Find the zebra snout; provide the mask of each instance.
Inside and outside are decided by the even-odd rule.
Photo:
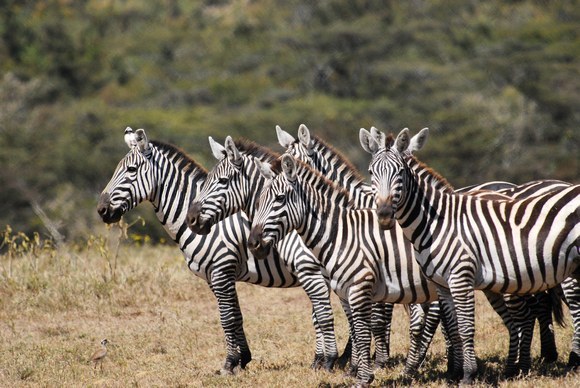
[[[202,211],[202,206],[200,202],[194,201],[196,202],[191,203],[186,216],[186,222],[188,226],[194,233],[201,234],[208,234],[211,229],[210,223],[201,219]]]
[[[114,223],[119,221],[122,215],[120,212],[111,209],[110,202],[110,193],[103,192],[99,198],[97,206],[97,211],[101,218],[105,223]]]
[[[379,226],[381,229],[386,230],[393,228],[395,224],[394,212],[394,208],[391,201],[387,200],[382,201],[378,200],[377,203],[377,211]]]
[[[255,226],[251,229],[250,234],[248,241],[248,248],[255,258],[261,260],[266,258],[270,252],[272,241],[266,242],[263,241],[263,225],[260,224]]]

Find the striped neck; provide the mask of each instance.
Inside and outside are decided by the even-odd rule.
[[[347,189],[354,205],[359,208],[369,208],[374,206],[374,192],[371,186],[365,182],[363,178],[353,164],[337,150],[319,138],[313,135],[312,139],[313,145],[312,149],[314,154],[311,157],[313,161],[313,167],[320,171],[330,180]]]
[[[150,199],[154,207],[157,216],[163,226],[174,241],[178,242],[184,234],[190,235],[191,233],[185,221],[188,205],[195,196],[207,176],[207,172],[185,153],[172,145],[155,141],[150,141],[151,154],[150,161],[154,169],[153,173],[156,183]]]
[[[297,162],[297,175],[299,179],[300,194],[304,203],[304,213],[303,221],[297,231],[302,237],[306,245],[311,249],[318,245],[324,236],[333,235],[332,229],[337,227],[336,223],[328,222],[333,219],[336,219],[336,215],[346,209],[352,209],[352,202],[347,191],[304,163]]]
[[[238,140],[235,142],[237,149],[241,152],[244,159],[243,168],[243,179],[240,180],[245,187],[239,187],[240,191],[245,192],[247,197],[243,199],[242,209],[249,219],[253,221],[256,211],[256,207],[260,193],[266,182],[266,178],[260,173],[257,161],[269,163],[275,171],[280,169],[278,159],[280,155],[266,148],[247,140]]]

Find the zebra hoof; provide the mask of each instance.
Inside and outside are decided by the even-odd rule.
[[[246,365],[252,360],[252,356],[250,350],[245,350],[247,351],[242,351],[240,357],[240,367],[243,369],[245,369]]]
[[[541,354],[541,363],[546,364],[553,363],[557,361],[558,357],[558,353],[556,352],[547,352]]]
[[[322,366],[324,370],[331,372],[333,369],[335,364],[338,357],[338,355],[336,354],[334,355],[333,355],[326,357],[324,362]]]
[[[323,354],[319,354],[315,353],[314,359],[310,366],[312,370],[313,369],[316,370],[321,368],[323,364],[325,359]]]
[[[346,356],[343,353],[337,360],[335,364],[338,369],[345,370],[348,363],[349,363],[350,359],[350,355]]]
[[[509,367],[511,368],[506,368],[504,372],[504,377],[507,379],[512,379],[516,378],[519,374],[519,371],[517,367]]]
[[[574,352],[571,352],[569,356],[569,360],[565,369],[569,372],[575,372],[580,371],[580,355]]]
[[[234,373],[233,369],[229,369],[223,368],[218,371],[217,372],[218,375],[223,376],[230,376],[234,375]]]

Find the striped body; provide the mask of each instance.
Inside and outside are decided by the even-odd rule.
[[[319,138],[311,135],[309,130],[303,123],[298,130],[298,138],[296,139],[277,125],[276,130],[280,145],[286,149],[286,153],[307,164],[330,180],[347,189],[354,207],[362,209],[374,207],[374,192],[371,185],[366,184],[354,166],[337,151]],[[427,350],[438,325],[433,323],[439,321],[439,306],[433,306],[427,310],[428,314],[424,314],[424,306],[412,304],[410,308],[410,316],[416,320],[411,320],[411,345],[405,370],[406,374],[415,373],[414,366],[419,365],[422,355],[417,355],[413,344],[417,344],[418,347]],[[393,245],[402,246],[408,245],[409,249],[398,251],[412,254],[409,243],[403,241],[395,241]],[[396,233],[393,238],[403,238],[402,233]],[[430,304],[438,304],[437,300]],[[448,343],[449,350],[451,345]]]
[[[409,244],[398,246],[392,241],[403,241],[379,230],[375,212],[369,209],[355,209],[348,193],[305,164],[294,160],[290,155],[283,155],[282,160],[283,173],[276,176],[261,194],[257,213],[254,219],[249,245],[253,252],[260,253],[260,247],[273,246],[294,228],[299,233],[307,246],[315,252],[328,273],[332,288],[342,300],[348,301],[353,312],[355,347],[358,354],[358,365],[357,382],[366,385],[374,378],[370,366],[370,312],[371,302],[407,303],[423,303],[437,300],[437,286],[423,276],[411,253]]]
[[[519,369],[526,370],[530,367],[531,359],[527,360],[525,355],[530,353],[532,329],[529,322],[520,322],[533,314],[532,308],[542,314],[537,317],[541,321],[542,344],[542,353],[547,361],[555,361],[557,354],[554,336],[551,326],[552,322],[551,315],[552,310],[550,297],[538,299],[541,303],[534,299],[526,304],[527,297],[515,298],[507,295],[502,301],[502,296],[486,293],[490,302],[510,331],[510,351],[507,362],[506,375],[517,374]],[[361,208],[371,208],[375,206],[374,191],[370,185],[366,184],[353,166],[336,150],[317,137],[311,136],[307,126],[301,125],[298,131],[298,140],[277,126],[278,142],[285,148],[287,153],[312,166],[328,178],[347,188],[354,204]],[[484,184],[462,189],[460,191],[476,193],[476,195],[490,195],[489,190],[510,189],[509,195],[514,195],[516,185],[505,182],[491,182]],[[424,130],[411,140],[411,144],[406,151],[410,154],[422,148],[426,139],[427,132]],[[523,187],[516,191],[528,196],[536,192],[543,192],[548,189],[544,186],[534,185],[533,188]],[[431,183],[440,190],[452,190],[444,180]],[[420,175],[427,172],[420,163],[412,166],[416,173]],[[383,135],[376,130],[375,136],[384,142]],[[522,333],[526,327],[529,331],[527,339]],[[548,182],[557,186],[563,182]],[[411,244],[406,241],[397,244]],[[404,238],[400,232],[397,236]],[[510,315],[509,309],[514,310]]]
[[[580,186],[575,186],[520,200],[493,200],[435,190],[430,182],[439,178],[434,174],[418,175],[410,168],[403,152],[409,141],[408,132],[403,130],[392,148],[377,148],[369,167],[377,194],[377,211],[382,227],[392,227],[394,219],[402,226],[406,236],[413,244],[417,253],[416,258],[425,274],[439,284],[450,289],[456,309],[464,351],[464,382],[470,382],[477,369],[473,347],[474,323],[474,308],[473,289],[481,289],[499,293],[526,294],[539,292],[555,286],[571,275],[580,276]]]
[[[210,145],[219,161],[209,173],[203,185],[189,207],[187,221],[193,231],[200,232],[241,211],[251,221],[254,215],[256,199],[265,181],[253,161],[262,159],[273,162],[277,156],[249,141],[240,141],[236,146],[229,136],[225,148],[211,140]],[[292,266],[293,273],[300,279],[301,283],[309,285],[310,294],[325,296],[313,300],[313,317],[320,328],[324,347],[316,351],[316,358],[325,369],[331,369],[338,356],[334,332],[332,312],[330,306],[328,283],[317,260],[304,244],[298,235],[294,233],[281,241],[277,248]]]
[[[204,235],[192,233],[185,222],[187,207],[208,175],[203,169],[181,151],[170,145],[147,140],[145,133],[138,130],[138,142],[119,163],[111,179],[101,195],[97,209],[103,220],[108,223],[116,222],[126,213],[143,201],[151,201],[158,218],[171,238],[178,244],[191,271],[206,281],[217,299],[221,324],[226,336],[227,355],[223,370],[230,374],[237,365],[244,367],[252,358],[244,333],[242,316],[235,288],[235,281],[241,281],[267,287],[295,287],[301,285],[295,273],[299,271],[290,254],[283,261],[276,249],[264,260],[257,260],[247,251],[247,240],[249,233],[249,221],[241,214],[237,214],[219,223]],[[320,304],[315,296],[312,303]],[[320,300],[328,300],[328,294]]]

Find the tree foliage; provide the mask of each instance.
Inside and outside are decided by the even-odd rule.
[[[368,160],[357,144],[358,128],[374,126],[384,130],[432,128],[432,135],[421,157],[459,187],[488,180],[526,181],[547,178],[579,182],[580,106],[580,9],[576,1],[395,1],[359,0],[349,1],[209,0],[192,2],[183,0],[83,0],[7,0],[0,4],[0,167],[0,224],[11,224],[17,230],[47,232],[47,222],[71,239],[83,234],[100,223],[94,210],[96,199],[125,150],[121,132],[127,125],[146,129],[151,137],[177,144],[209,168],[214,164],[206,145],[208,134],[222,140],[226,135],[243,136],[276,148],[274,127],[277,123],[291,132],[304,122],[315,134],[325,137],[364,171]],[[147,208],[141,215],[155,225]],[[159,229],[148,230],[149,234],[160,235]],[[38,208],[46,214],[40,219]]]

